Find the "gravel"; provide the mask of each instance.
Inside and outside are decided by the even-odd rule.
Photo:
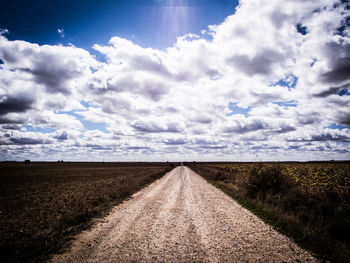
[[[218,189],[209,184],[200,176],[185,166],[179,166],[120,205],[114,208],[108,216],[96,223],[93,228],[78,235],[67,252],[53,257],[52,262],[318,262],[310,253],[302,249],[291,240],[279,233],[233,200]]]

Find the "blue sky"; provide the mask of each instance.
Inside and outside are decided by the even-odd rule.
[[[127,1],[123,0],[85,1],[48,1],[44,0],[32,1],[5,1],[6,8],[2,8],[0,19],[0,28],[5,28],[10,31],[9,40],[23,40],[34,43],[53,45],[59,43],[66,44],[71,43],[76,46],[88,49],[95,44],[106,44],[112,36],[117,36],[129,39],[142,46],[162,49],[171,46],[175,42],[177,37],[190,33],[198,34],[209,25],[222,23],[227,16],[233,14],[237,3],[230,0],[162,0],[137,0]],[[64,39],[57,33],[58,29],[64,29]]]
[[[60,159],[86,161],[102,160],[109,161],[180,161],[184,159],[191,161],[257,161],[256,155],[262,160],[313,160],[350,159],[350,28],[348,12],[350,6],[346,1],[332,0],[299,1],[291,0],[223,0],[219,1],[209,0],[59,1],[31,1],[7,0],[2,2],[0,15],[0,160],[56,160]]]

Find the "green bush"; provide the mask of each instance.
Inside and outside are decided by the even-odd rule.
[[[259,194],[264,200],[267,194],[274,195],[282,193],[287,193],[291,187],[292,182],[287,178],[283,175],[281,166],[277,164],[256,164],[251,167],[248,173],[248,175],[244,183],[244,188],[247,195],[251,198],[256,198]]]

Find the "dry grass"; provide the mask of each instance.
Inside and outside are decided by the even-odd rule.
[[[27,165],[20,163],[0,163],[0,262],[41,262],[45,260],[54,252],[60,251],[67,242],[74,234],[91,225],[91,218],[105,215],[112,207],[150,183],[159,178],[172,168],[167,163],[34,163]]]
[[[283,233],[295,239],[300,245],[315,252],[320,259],[330,260],[334,262],[348,262],[350,255],[350,162],[330,162],[326,163],[199,163],[189,166],[213,184],[232,196],[244,206],[251,210],[267,222],[273,225]]]

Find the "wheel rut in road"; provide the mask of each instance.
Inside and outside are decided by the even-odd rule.
[[[70,250],[63,254],[55,255],[50,262],[180,262],[318,262],[309,252],[302,249],[291,240],[279,233],[218,189],[208,183],[201,177],[190,169],[184,166],[179,166],[155,182],[134,195],[120,205],[115,207],[108,216],[96,223],[93,228],[78,235],[72,244]]]

